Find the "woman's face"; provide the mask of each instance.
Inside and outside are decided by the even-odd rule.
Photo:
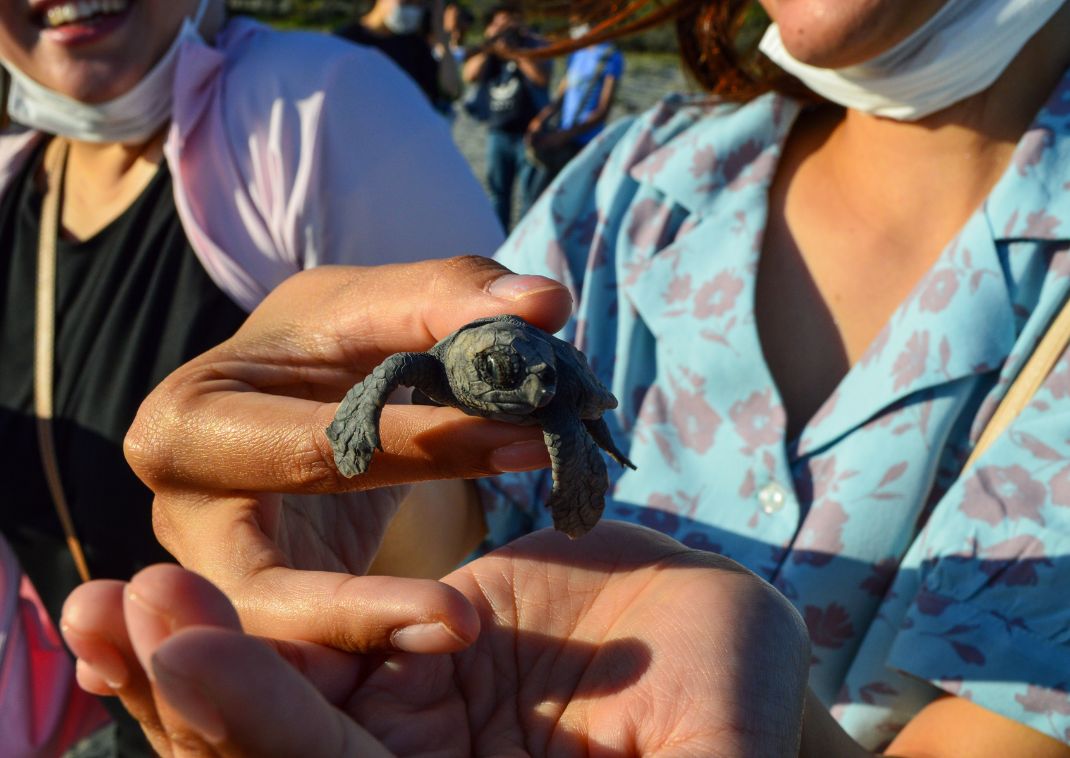
[[[879,55],[907,37],[949,0],[760,0],[773,22],[777,22],[785,48],[798,60],[819,67],[836,68],[859,63]]]
[[[0,57],[45,86],[79,100],[91,103],[106,101],[127,92],[150,70],[172,43],[184,19],[196,12],[199,0],[0,0]]]

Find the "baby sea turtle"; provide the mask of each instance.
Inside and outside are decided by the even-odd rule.
[[[339,471],[348,478],[366,471],[375,449],[381,449],[378,424],[387,397],[400,385],[413,387],[415,401],[455,407],[469,414],[517,424],[540,424],[552,463],[553,485],[549,503],[555,527],[573,539],[582,536],[597,523],[603,510],[609,476],[599,446],[621,465],[636,468],[614,444],[602,414],[618,405],[614,396],[596,379],[580,350],[514,316],[507,315],[477,320],[454,332],[424,353],[400,353],[390,356],[345,396],[327,432]]]

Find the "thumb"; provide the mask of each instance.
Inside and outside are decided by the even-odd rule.
[[[276,288],[253,313],[231,343],[234,352],[245,352],[251,342],[260,353],[266,344],[278,344],[286,353],[310,353],[331,362],[344,360],[351,368],[366,374],[386,356],[396,352],[423,350],[474,319],[507,314],[516,315],[552,333],[563,326],[571,312],[572,297],[565,285],[544,276],[515,274],[491,259],[467,255],[450,259],[370,267],[318,267],[292,276]]]
[[[279,758],[330,755],[390,756],[386,748],[355,722],[328,703],[306,679],[261,641],[229,629],[197,627],[180,631],[161,644],[151,660],[158,693],[169,704],[175,717],[223,756],[275,756]]]

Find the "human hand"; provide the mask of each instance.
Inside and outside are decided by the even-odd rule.
[[[466,566],[443,580],[462,592],[477,611],[483,630],[470,649],[450,655],[363,656],[301,643],[265,642],[239,634],[236,615],[223,597],[202,579],[173,566],[151,567],[128,584],[101,581],[82,586],[69,599],[62,618],[66,638],[77,656],[80,683],[94,693],[119,695],[161,754],[244,756],[398,755],[607,755],[740,756],[793,755],[797,751],[809,660],[807,634],[795,610],[769,586],[728,559],[688,548],[660,534],[634,525],[605,522],[575,543],[552,531],[539,532]]]
[[[438,582],[382,577],[353,577],[365,572],[406,489],[393,485],[422,480],[470,477],[548,465],[539,430],[472,418],[454,409],[390,404],[381,415],[382,448],[367,473],[350,480],[338,475],[325,431],[344,392],[388,355],[399,351],[422,350],[474,318],[512,312],[552,331],[560,327],[570,310],[570,297],[563,286],[542,277],[516,277],[486,258],[460,259],[368,268],[328,267],[300,273],[277,287],[232,339],[178,369],[144,402],[126,441],[127,456],[136,473],[157,493],[152,516],[158,539],[182,564],[212,580],[233,600],[248,631],[269,636],[304,639],[352,650],[386,649],[455,650],[472,640],[476,618],[461,594]],[[415,625],[433,624],[445,624],[438,637],[396,637],[397,630]],[[349,490],[343,497],[321,495]]]

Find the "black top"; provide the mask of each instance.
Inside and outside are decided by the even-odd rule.
[[[536,85],[529,80],[515,60],[501,58],[490,52],[480,73],[479,80],[481,86],[488,87],[488,110],[487,127],[493,130],[514,134],[524,134],[529,124],[549,100],[548,89]],[[543,45],[539,39],[526,35],[519,38],[517,46],[521,48],[535,48]]]
[[[121,443],[141,401],[172,370],[233,334],[247,315],[211,281],[189,244],[174,206],[171,177],[165,163],[135,203],[92,239],[77,243],[62,240],[57,244],[56,343],[54,403],[54,436],[64,488],[93,578],[127,578],[145,565],[170,558],[155,540],[151,526],[151,494],[124,462]],[[0,530],[8,538],[53,617],[57,619],[64,598],[79,581],[47,488],[37,444],[33,406],[33,369],[36,260],[42,195],[35,180],[43,149],[0,201],[0,407]]]
[[[438,83],[438,64],[427,41],[420,34],[390,34],[386,35],[374,33],[358,22],[337,31],[338,35],[355,43],[378,49],[386,55],[414,81],[425,94],[430,102],[437,106],[442,99]]]

